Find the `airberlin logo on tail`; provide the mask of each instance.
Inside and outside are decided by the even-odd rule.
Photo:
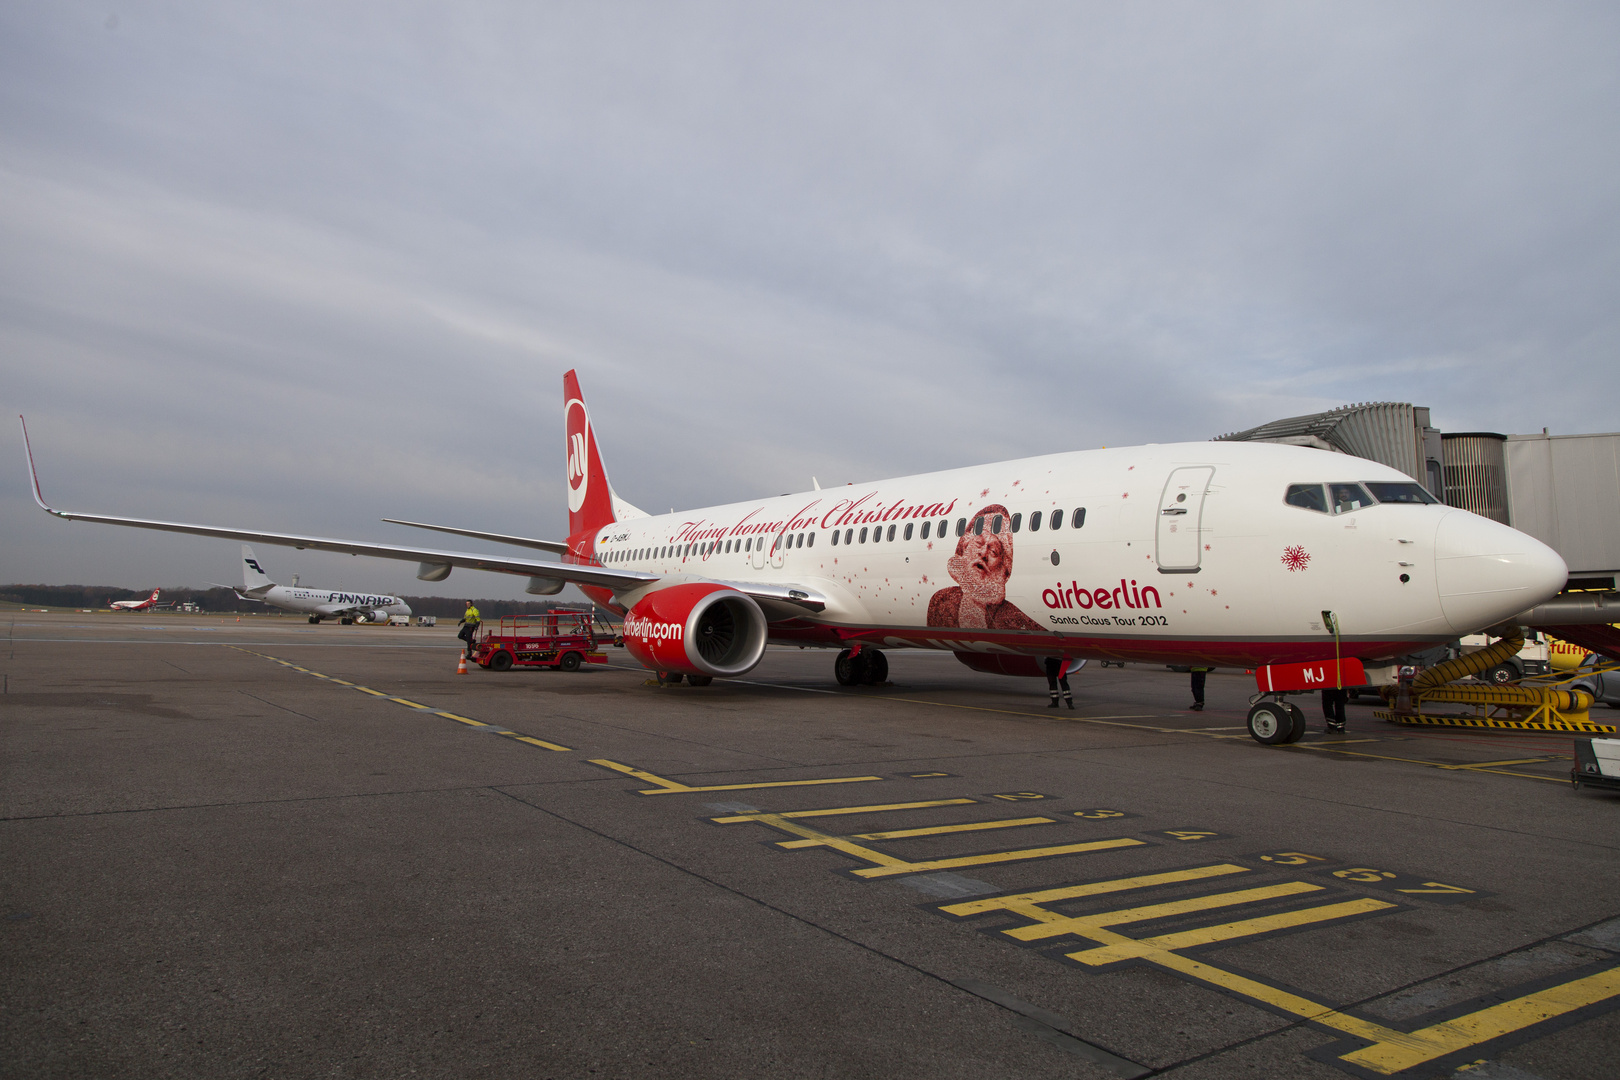
[[[575,398],[568,401],[565,406],[565,419],[567,435],[567,457],[568,503],[570,512],[577,512],[582,508],[587,494],[589,481],[588,440],[589,426],[588,415],[582,400]]]
[[[647,641],[683,640],[684,628],[680,623],[665,622],[638,616],[633,614],[626,614],[624,622],[624,633],[627,638],[635,638]]]
[[[1138,609],[1147,607],[1150,599],[1154,608],[1163,608],[1158,590],[1152,586],[1139,587],[1134,579],[1127,584],[1125,579],[1120,579],[1119,586],[1112,589],[1104,588],[1089,589],[1083,588],[1073,581],[1066,587],[1059,582],[1056,589],[1045,589],[1042,594],[1043,603],[1050,609]]]

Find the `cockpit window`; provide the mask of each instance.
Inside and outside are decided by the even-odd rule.
[[[1288,487],[1284,501],[1289,505],[1327,514],[1328,508],[1321,484],[1295,484]]]
[[[1364,485],[1380,503],[1431,504],[1436,504],[1440,501],[1419,484],[1398,482],[1369,482]]]
[[[1362,485],[1355,483],[1337,483],[1329,485],[1332,509],[1334,514],[1348,513],[1372,505],[1373,500]]]

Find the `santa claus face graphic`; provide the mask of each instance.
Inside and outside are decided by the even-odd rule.
[[[951,577],[961,586],[965,599],[981,605],[990,605],[1004,601],[1012,564],[1012,538],[1010,532],[991,533],[989,525],[997,508],[993,507],[986,513],[984,530],[978,534],[970,530],[959,540],[956,553],[947,561],[947,569]]]
[[[970,526],[958,541],[955,552],[947,561],[946,569],[958,587],[938,591],[931,599],[929,607],[929,625],[1015,629],[1033,629],[1036,625],[1006,599],[1007,586],[1013,567],[1013,535],[1010,528],[1010,515],[1004,506],[992,504],[977,511],[971,520],[977,527]]]

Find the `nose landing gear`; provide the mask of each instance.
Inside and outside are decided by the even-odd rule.
[[[1303,711],[1279,694],[1265,694],[1252,704],[1247,721],[1248,733],[1257,741],[1266,745],[1281,745],[1297,742],[1305,733],[1306,721]]]

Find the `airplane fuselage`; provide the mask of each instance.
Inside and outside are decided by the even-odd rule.
[[[1206,442],[1072,452],[623,521],[572,540],[575,558],[664,575],[659,587],[680,579],[806,584],[828,600],[816,618],[771,623],[770,641],[783,644],[874,645],[1148,660],[1197,656],[1218,664],[1258,665],[1332,656],[1332,636],[1322,612],[1336,615],[1345,655],[1376,659],[1402,655],[1506,618],[1559,591],[1564,564],[1539,542],[1493,521],[1432,501],[1408,475],[1366,460],[1307,448],[1234,442]],[[585,589],[594,599],[624,611],[640,598],[638,590]]]
[[[370,618],[374,612],[380,612],[383,616],[410,615],[412,610],[398,597],[381,594],[359,593],[294,586],[273,585],[267,590],[255,590],[249,595],[271,606],[303,614],[333,617],[363,614]]]

